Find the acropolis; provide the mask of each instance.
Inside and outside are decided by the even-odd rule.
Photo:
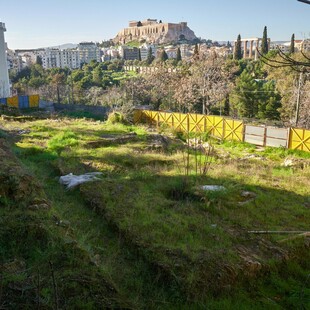
[[[128,27],[121,30],[114,39],[114,42],[117,43],[125,44],[131,41],[135,41],[160,44],[175,42],[181,39],[185,39],[190,41],[196,39],[194,32],[187,26],[187,22],[173,23],[165,23],[160,20],[158,23],[157,19],[149,19],[142,21],[130,21]]]

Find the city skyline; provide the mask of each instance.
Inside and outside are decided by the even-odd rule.
[[[130,6],[125,1],[121,0],[116,3],[91,0],[84,2],[77,0],[66,0],[66,2],[55,0],[47,6],[36,0],[29,0],[26,4],[20,0],[16,0],[5,4],[0,13],[0,22],[5,22],[7,30],[5,38],[9,48],[14,49],[36,48],[61,45],[67,43],[78,43],[84,41],[90,41],[99,42],[113,38],[122,28],[127,27],[129,20],[143,20],[149,18],[153,18],[167,22],[177,23],[183,21],[188,22],[188,26],[195,32],[196,36],[201,38],[222,41],[234,41],[239,33],[242,38],[255,37],[261,37],[265,25],[268,30],[268,36],[274,41],[289,41],[294,32],[296,40],[310,37],[310,26],[307,22],[310,14],[310,6],[296,0],[274,0],[270,2],[266,0],[251,2],[243,0],[233,1],[224,0],[216,3],[210,0],[199,0],[189,4],[189,2],[172,0],[168,2],[157,0],[155,4],[137,0],[130,2]]]

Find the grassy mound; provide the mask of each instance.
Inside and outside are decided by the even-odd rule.
[[[39,181],[47,196],[43,198],[43,203],[51,200],[53,209],[34,211],[49,214],[59,224],[50,231],[60,230],[62,239],[54,243],[57,248],[62,241],[77,249],[95,264],[94,270],[114,288],[115,300],[121,305],[126,299],[136,308],[167,308],[185,306],[189,308],[232,309],[267,309],[309,307],[310,294],[309,279],[310,268],[309,235],[300,233],[295,235],[292,231],[309,231],[309,204],[310,170],[305,153],[290,152],[268,149],[260,151],[249,145],[232,143],[216,144],[210,154],[205,155],[195,148],[188,148],[178,140],[157,135],[151,136],[142,128],[106,122],[60,118],[52,120],[40,120],[27,123],[5,122],[4,127],[16,136],[15,154]],[[78,174],[100,170],[104,176],[100,182],[85,184],[69,192],[60,186],[55,178],[68,173]],[[203,185],[222,185],[226,190],[211,192],[202,190]],[[291,167],[281,165],[286,155],[296,159],[298,165]],[[52,269],[62,262],[48,258],[46,262],[46,269],[51,275]],[[208,174],[201,173],[207,160]],[[51,295],[53,299],[53,277],[51,277]],[[30,205],[41,205],[34,200]],[[86,291],[91,290],[95,280]]]

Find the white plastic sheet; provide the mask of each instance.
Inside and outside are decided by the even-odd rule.
[[[100,172],[90,172],[92,173],[88,173],[81,175],[75,175],[71,173],[67,175],[59,177],[59,183],[64,185],[68,188],[66,189],[71,189],[81,184],[88,182],[97,181],[102,179],[97,176],[101,176],[103,174]]]

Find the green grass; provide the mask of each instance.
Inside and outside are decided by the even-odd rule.
[[[209,173],[205,176],[195,173],[195,151],[189,151],[189,175],[185,175],[184,163],[188,153],[176,146],[160,152],[150,149],[146,137],[148,132],[143,128],[116,123],[64,118],[56,121],[42,120],[21,125],[31,131],[20,136],[14,151],[30,172],[38,178],[53,206],[53,215],[67,223],[64,236],[66,242],[76,242],[81,251],[97,264],[103,277],[116,287],[121,300],[129,300],[134,308],[155,308],[222,309],[276,309],[309,306],[309,293],[307,276],[310,272],[309,255],[303,245],[304,239],[300,238],[294,241],[282,241],[288,236],[278,235],[250,235],[247,230],[308,230],[310,215],[306,205],[309,201],[310,168],[294,169],[281,167],[279,161],[286,157],[281,150],[268,149],[258,153],[252,145],[227,142],[215,145],[215,153],[229,152],[230,160],[222,160],[220,156],[211,156]],[[77,174],[92,171],[102,171],[104,176],[102,181],[83,185],[72,191],[67,191],[56,181],[59,175],[71,172]],[[131,132],[137,132],[134,142],[88,148],[87,143],[98,139],[107,134],[120,135]],[[200,185],[215,184],[225,186],[226,190],[221,192],[203,192]],[[258,262],[263,266],[261,272],[254,273],[244,264],[247,260]],[[249,201],[241,196],[241,191],[251,191],[257,196]],[[3,125],[8,131],[20,128],[20,124],[7,122]],[[264,156],[266,160],[243,159],[249,153]],[[293,151],[290,156],[307,159],[307,155]]]

